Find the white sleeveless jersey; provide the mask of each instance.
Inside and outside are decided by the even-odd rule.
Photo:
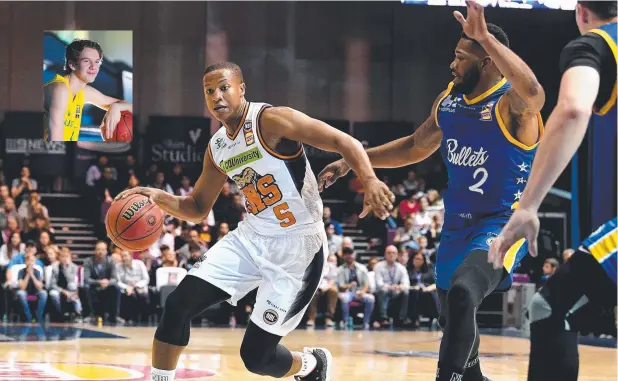
[[[244,196],[247,213],[245,221],[259,234],[267,236],[284,235],[303,235],[314,234],[324,229],[322,220],[323,206],[318,190],[317,181],[304,152],[302,145],[296,154],[289,156],[281,156],[268,147],[262,139],[258,122],[262,111],[271,106],[267,104],[250,102],[237,131],[233,137],[229,135],[223,126],[211,138],[207,150],[215,166],[237,184]]]

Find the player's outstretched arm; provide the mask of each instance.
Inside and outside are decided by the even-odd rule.
[[[113,132],[121,117],[121,112],[126,111],[133,113],[133,105],[129,102],[105,95],[96,89],[90,86],[86,86],[85,90],[85,101],[107,111],[107,112],[101,124],[102,133],[105,140],[110,140],[113,136]]]
[[[545,94],[534,73],[526,63],[510,49],[501,43],[488,31],[484,15],[484,8],[474,0],[467,0],[467,19],[458,11],[454,12],[455,17],[461,24],[466,35],[479,43],[491,58],[499,70],[511,84],[514,91],[521,99],[525,104],[526,111],[534,115],[542,109],[545,101]]]
[[[49,141],[64,141],[64,136],[63,132],[64,128],[63,124],[64,118],[64,114],[68,105],[69,91],[67,87],[62,83],[54,83],[51,92],[51,101],[49,115]]]
[[[392,208],[394,196],[385,184],[378,180],[365,151],[361,143],[356,139],[319,120],[312,118],[301,112],[287,107],[272,107],[264,110],[259,120],[262,136],[265,137],[266,143],[283,138],[313,146],[326,151],[340,153],[349,165],[355,171],[366,190],[365,197],[365,207],[360,217],[365,216],[369,210],[373,210],[374,214],[380,218],[386,218]]]
[[[195,223],[199,223],[207,217],[215,202],[223,186],[227,179],[227,177],[221,170],[217,168],[208,154],[206,154],[204,159],[203,170],[194,187],[193,191],[188,196],[175,196],[159,189],[143,187],[137,187],[123,192],[115,198],[118,199],[126,197],[132,194],[142,194],[148,197],[162,209],[167,213],[179,219]],[[209,146],[206,151],[209,152]]]
[[[557,106],[552,112],[547,122],[545,135],[539,144],[528,182],[525,188],[518,207],[501,233],[494,241],[491,246],[487,261],[494,262],[494,268],[501,268],[507,250],[521,238],[526,238],[530,243],[530,252],[533,256],[537,255],[537,239],[539,228],[537,213],[539,207],[551,187],[566,167],[583,140],[587,129],[595,100],[598,94],[600,76],[596,69],[585,66],[578,66],[568,69],[562,77]]]
[[[445,92],[442,92],[435,100],[430,114],[426,120],[418,127],[412,135],[401,138],[367,150],[366,152],[373,168],[394,168],[401,167],[416,163],[421,161],[433,154],[440,146],[442,137],[442,133],[436,121],[436,112],[437,106]],[[332,185],[337,179],[346,175],[350,169],[350,167],[344,158],[329,165],[322,170],[318,177],[318,183],[320,191],[325,187]]]

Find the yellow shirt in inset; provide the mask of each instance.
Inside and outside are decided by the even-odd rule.
[[[44,136],[44,140],[50,140],[51,136],[49,129],[49,122],[51,102],[51,85],[58,82],[63,82],[69,91],[69,95],[68,104],[64,114],[63,123],[63,141],[78,141],[81,124],[81,120],[85,101],[84,89],[80,90],[77,94],[72,94],[67,77],[56,75],[54,79],[48,82],[44,86],[44,111],[45,115]]]

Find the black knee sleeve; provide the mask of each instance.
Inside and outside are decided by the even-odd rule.
[[[190,323],[192,318],[202,312],[206,309],[223,301],[229,299],[230,295],[211,284],[201,279],[194,276],[186,276],[179,285],[168,297],[165,302],[163,315],[155,334],[155,339],[164,343],[180,346],[185,346],[189,343]]]
[[[279,343],[282,337],[267,332],[262,329],[250,321],[247,328],[240,350],[240,356],[247,370],[255,374],[280,378],[286,375],[291,369],[293,359],[291,352]]]

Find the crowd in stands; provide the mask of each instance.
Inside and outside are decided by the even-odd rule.
[[[17,312],[27,321],[44,320],[46,315],[53,321],[107,319],[110,323],[139,322],[160,314],[166,298],[191,268],[208,255],[208,249],[239,225],[246,215],[243,197],[234,183],[228,181],[207,218],[198,225],[168,217],[163,232],[156,243],[144,251],[130,253],[112,246],[105,235],[104,218],[115,196],[123,190],[139,186],[147,186],[184,196],[193,190],[193,177],[185,174],[182,165],[175,165],[170,171],[153,164],[142,170],[130,154],[124,163],[113,165],[103,155],[86,170],[84,195],[92,206],[90,213],[97,226],[98,241],[92,255],[80,264],[69,248],[54,245],[54,232],[50,225],[48,209],[41,203],[36,180],[30,177],[29,167],[23,167],[20,176],[7,185],[0,183],[0,267],[2,287],[2,316]],[[438,303],[434,278],[434,266],[441,235],[444,207],[440,193],[434,189],[426,189],[425,181],[411,170],[401,182],[388,182],[397,199],[390,217],[385,221],[374,218],[358,219],[364,189],[353,175],[348,184],[352,208],[346,207],[336,213],[328,206],[324,207],[324,221],[329,249],[328,268],[307,311],[306,322],[308,326],[322,325],[348,327],[360,323],[364,329],[387,327],[419,327],[422,321],[434,322],[438,315]],[[255,297],[255,290],[233,307],[226,304],[207,319],[232,324],[245,324],[250,315]],[[368,250],[378,253],[365,261],[361,260],[353,238],[345,234],[349,225],[361,227],[370,238]],[[560,262],[550,257],[543,266],[539,285],[555,272]]]

